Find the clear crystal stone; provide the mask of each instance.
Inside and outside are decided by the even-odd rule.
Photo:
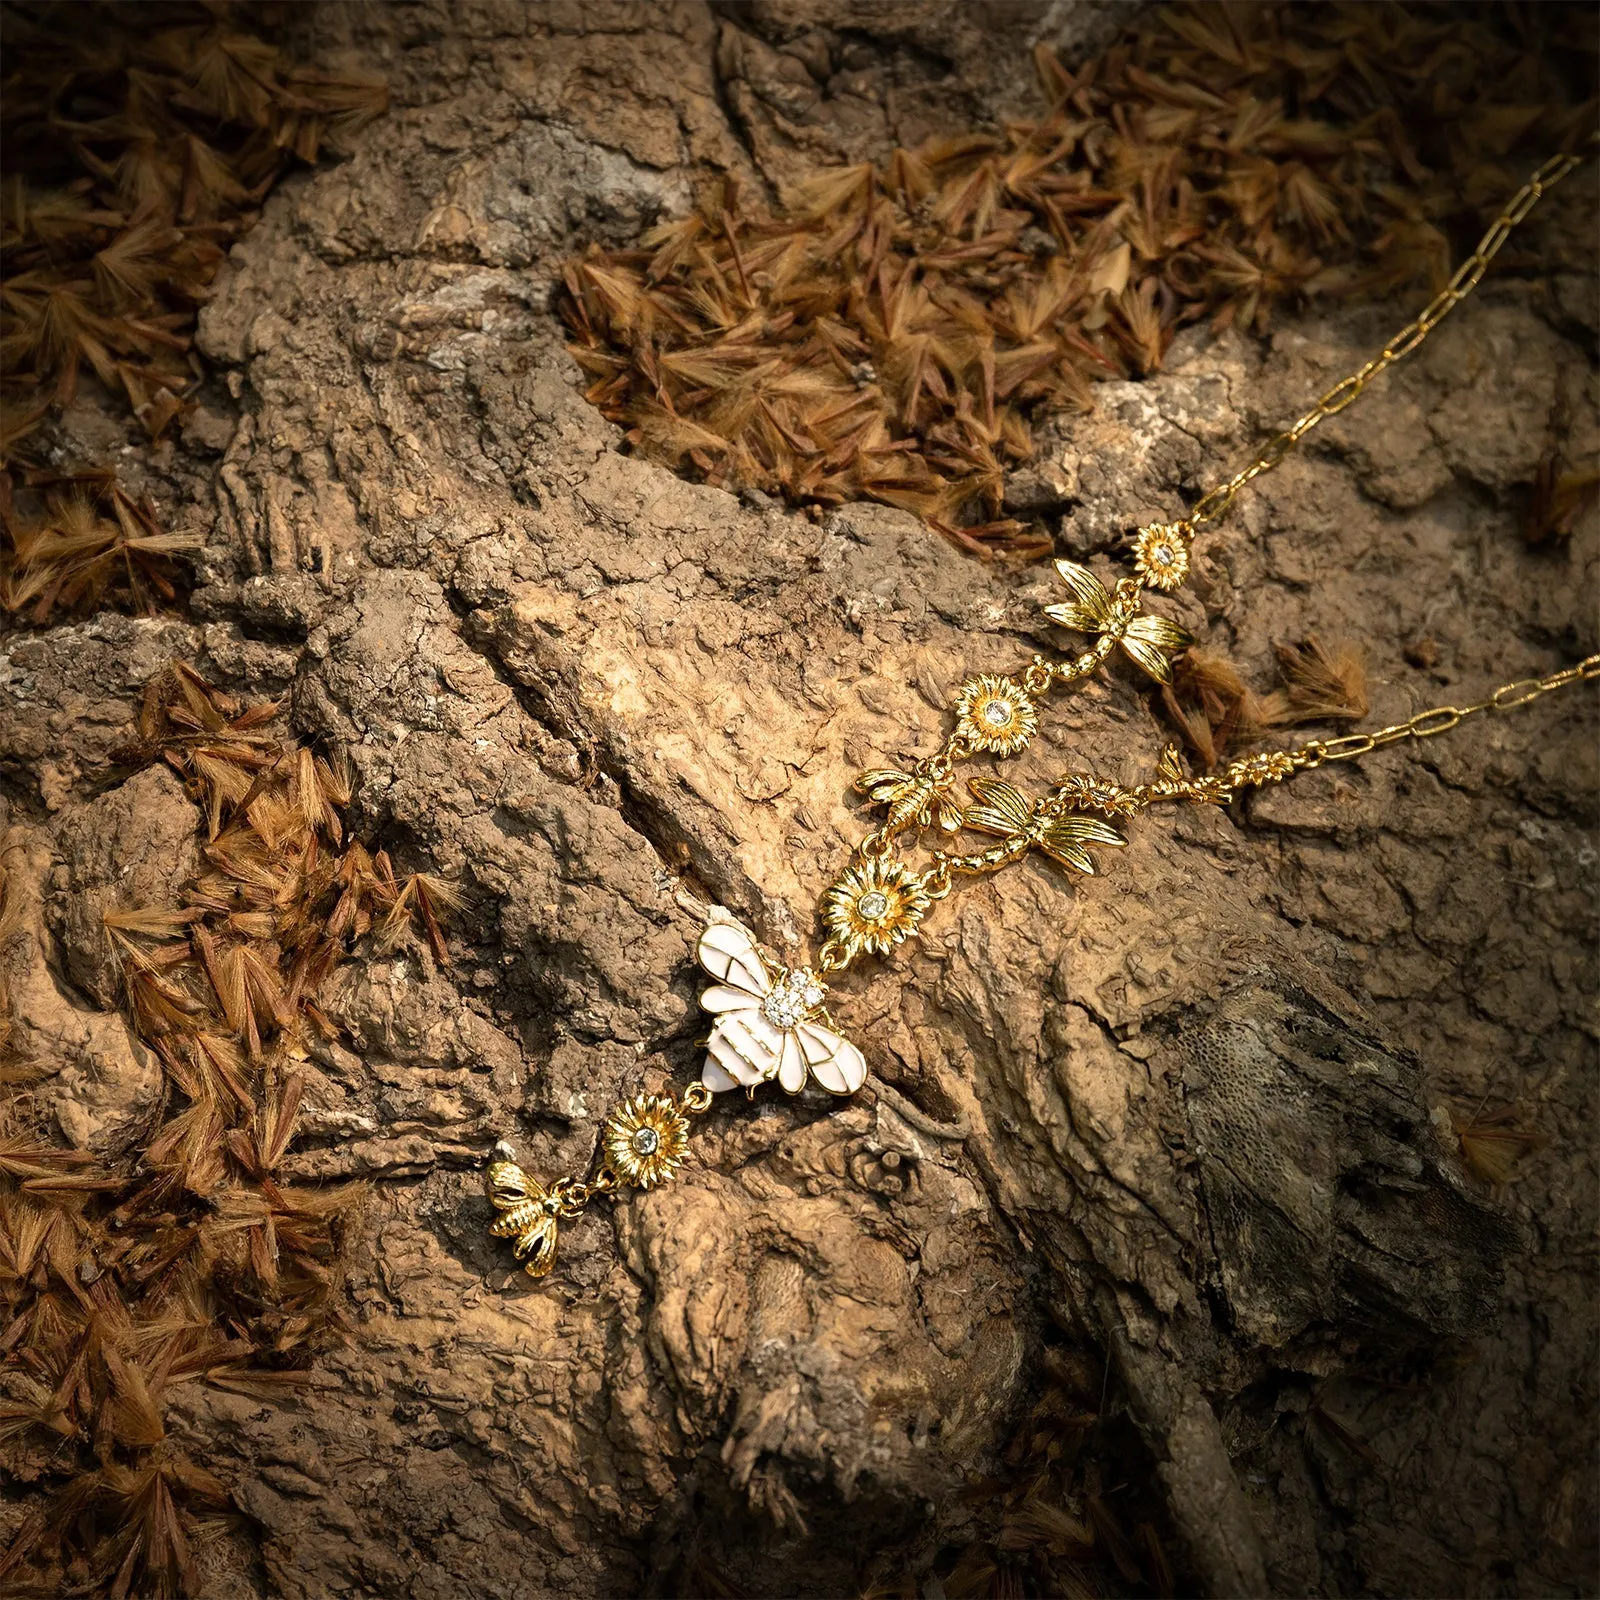
[[[635,1152],[640,1155],[650,1155],[658,1150],[660,1143],[659,1133],[655,1129],[648,1127],[641,1127],[633,1134],[631,1142]]]
[[[861,897],[857,904],[857,910],[862,917],[870,921],[880,919],[889,909],[888,898],[882,891],[872,890]]]
[[[987,701],[982,710],[982,720],[990,726],[996,728],[1007,726],[1013,719],[1013,711],[1008,702],[998,699]]]
[[[763,1014],[772,1025],[780,1029],[790,1029],[803,1019],[806,1007],[791,979],[784,979],[767,997],[763,1004]]]
[[[1152,556],[1155,562],[1160,565],[1167,565],[1173,560],[1173,553],[1170,547],[1166,545],[1157,545],[1152,552]]]

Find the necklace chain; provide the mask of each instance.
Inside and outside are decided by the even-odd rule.
[[[1250,463],[1201,496],[1185,517],[1140,529],[1135,546],[1135,573],[1108,590],[1088,568],[1062,560],[1055,564],[1072,598],[1045,610],[1051,620],[1098,637],[1093,646],[1066,660],[1037,655],[1016,676],[985,674],[966,680],[955,695],[956,724],[939,751],[906,772],[884,768],[859,774],[856,788],[887,808],[884,821],[855,846],[855,859],[824,893],[820,911],[828,933],[818,955],[818,970],[835,973],[863,953],[884,954],[915,932],[931,903],[951,893],[954,875],[988,873],[1022,859],[1035,847],[1077,872],[1094,871],[1090,847],[1115,847],[1127,842],[1109,823],[1161,801],[1225,803],[1240,786],[1275,782],[1325,763],[1357,759],[1387,745],[1445,733],[1473,714],[1514,709],[1558,688],[1600,676],[1600,656],[1542,678],[1510,682],[1471,706],[1437,706],[1387,728],[1244,757],[1215,774],[1190,779],[1170,748],[1153,783],[1127,788],[1080,773],[1068,775],[1038,802],[996,777],[968,780],[978,804],[964,807],[949,796],[956,764],[981,753],[1005,759],[1026,749],[1036,731],[1040,706],[1051,691],[1099,672],[1119,650],[1159,682],[1171,682],[1171,657],[1191,641],[1171,620],[1142,611],[1145,589],[1176,590],[1188,577],[1190,545],[1199,527],[1222,519],[1244,487],[1276,466],[1316,427],[1354,402],[1390,366],[1410,355],[1476,286],[1511,234],[1548,192],[1583,162],[1582,154],[1563,154],[1544,163],[1515,194],[1440,292],[1372,358],[1328,389],[1308,411],[1269,440]],[[934,828],[988,832],[1000,840],[980,851],[935,850],[931,865],[916,873],[897,854],[900,837]]]
[[[1282,781],[1297,773],[1331,763],[1357,759],[1388,745],[1429,738],[1451,731],[1468,717],[1488,713],[1503,713],[1526,706],[1543,695],[1577,683],[1600,679],[1600,654],[1592,655],[1576,664],[1539,678],[1524,678],[1501,685],[1485,699],[1463,706],[1435,706],[1384,728],[1328,740],[1313,740],[1292,750],[1259,752],[1232,762],[1219,773],[1195,779],[1177,778],[1124,791],[1108,784],[1105,789],[1128,796],[1127,812],[1138,811],[1159,800],[1183,800],[1203,804],[1227,803],[1238,788]]]
[[[1544,163],[1521,188],[1482,237],[1473,253],[1460,264],[1446,285],[1413,320],[1391,338],[1379,353],[1330,388],[1311,408],[1286,429],[1274,436],[1251,463],[1205,494],[1174,528],[1188,537],[1201,525],[1218,520],[1227,512],[1240,490],[1259,476],[1275,468],[1313,429],[1354,402],[1382,372],[1420,347],[1431,332],[1473,290],[1516,226],[1523,221],[1546,193],[1582,163],[1583,156],[1565,153]]]
[[[1501,685],[1486,699],[1461,707],[1439,706],[1418,713],[1405,721],[1371,732],[1360,733],[1325,741],[1312,741],[1291,754],[1303,758],[1306,767],[1359,758],[1383,746],[1409,739],[1424,739],[1453,730],[1465,718],[1485,712],[1504,712],[1526,706],[1545,694],[1570,685],[1600,678],[1600,654],[1589,656],[1577,664],[1536,679],[1524,678]]]
[[[1510,711],[1567,685],[1600,677],[1600,654],[1547,676],[1504,683],[1481,702],[1434,707],[1385,728],[1241,757],[1216,773],[1191,778],[1169,745],[1151,782],[1129,788],[1073,772],[1037,801],[994,776],[969,779],[977,805],[959,806],[949,796],[956,765],[978,754],[1013,757],[1031,743],[1044,697],[1101,669],[1119,650],[1158,681],[1170,682],[1170,657],[1190,641],[1176,623],[1142,611],[1144,589],[1175,590],[1188,575],[1190,544],[1198,527],[1223,517],[1242,487],[1274,467],[1320,422],[1351,404],[1386,367],[1410,354],[1475,286],[1512,231],[1581,158],[1567,155],[1545,163],[1508,205],[1443,291],[1375,357],[1327,391],[1310,411],[1269,441],[1254,461],[1202,497],[1184,519],[1139,530],[1133,575],[1108,590],[1086,566],[1056,562],[1071,598],[1045,610],[1051,620],[1098,638],[1091,647],[1066,660],[1037,655],[1016,676],[984,674],[963,683],[955,699],[956,725],[938,752],[905,771],[881,769],[860,774],[855,786],[888,810],[883,824],[856,844],[853,861],[824,895],[820,912],[829,932],[815,962],[818,972],[836,973],[861,953],[886,954],[914,932],[933,903],[951,893],[956,875],[991,873],[1039,849],[1064,867],[1092,873],[1090,850],[1127,842],[1111,824],[1160,803],[1226,804],[1239,789],[1283,781],[1301,771],[1361,757],[1388,745],[1443,734],[1473,715]],[[557,1226],[604,1192],[665,1181],[681,1159],[690,1119],[707,1111],[715,1091],[777,1079],[793,1093],[811,1076],[835,1093],[854,1092],[868,1075],[861,1052],[817,1021],[832,1022],[820,1002],[826,986],[810,968],[794,974],[755,944],[748,930],[709,924],[699,946],[699,963],[718,981],[701,1002],[718,1015],[702,1080],[678,1096],[634,1096],[609,1116],[597,1162],[587,1180],[562,1179],[546,1188],[506,1158],[487,1169],[488,1194],[499,1215],[490,1232],[515,1239],[530,1274],[541,1277],[554,1263]],[[938,850],[922,873],[910,870],[895,850],[901,836],[933,828],[952,836],[970,829],[996,839],[979,851]],[[749,1021],[755,1002],[782,992],[782,1007],[765,1006],[760,1024]],[[790,1004],[801,979],[803,1006]]]

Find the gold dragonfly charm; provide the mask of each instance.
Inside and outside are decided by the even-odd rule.
[[[1001,841],[984,851],[968,855],[940,855],[948,869],[965,872],[991,871],[1037,848],[1062,865],[1090,875],[1096,870],[1087,845],[1124,847],[1126,839],[1106,822],[1070,809],[1052,797],[1033,804],[1023,792],[1003,780],[979,777],[969,780],[969,787],[981,804],[968,808],[963,817],[965,827],[1000,836]]]
[[[1102,636],[1096,652],[1102,660],[1116,646],[1155,680],[1164,684],[1172,682],[1171,656],[1193,642],[1187,631],[1165,617],[1139,613],[1139,583],[1122,579],[1113,595],[1088,567],[1061,558],[1053,564],[1072,597],[1070,601],[1043,607],[1045,615],[1072,630]]]

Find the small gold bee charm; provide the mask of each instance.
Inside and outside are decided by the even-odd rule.
[[[490,1227],[490,1233],[497,1238],[514,1238],[517,1259],[527,1258],[524,1270],[535,1279],[549,1273],[555,1264],[558,1218],[563,1209],[561,1196],[552,1194],[511,1159],[498,1159],[488,1166],[485,1186],[489,1200],[499,1213]],[[502,1143],[496,1146],[496,1153],[509,1154],[509,1147]]]
[[[946,791],[949,779],[923,773],[909,773],[889,767],[860,772],[853,784],[857,791],[888,807],[888,814],[882,828],[886,834],[893,835],[903,832],[914,823],[919,829],[935,826],[948,833],[958,832],[961,825],[961,808],[950,800]]]

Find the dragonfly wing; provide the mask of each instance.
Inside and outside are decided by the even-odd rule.
[[[1121,641],[1123,650],[1146,672],[1161,683],[1171,683],[1172,675],[1169,653],[1183,648],[1193,641],[1188,633],[1167,619],[1152,615],[1142,615],[1130,622]]]
[[[1059,575],[1073,597],[1071,602],[1045,608],[1047,615],[1078,631],[1099,632],[1109,625],[1111,618],[1111,600],[1107,589],[1086,566],[1059,558],[1054,564]]]
[[[1041,847],[1047,854],[1060,863],[1087,875],[1095,875],[1096,871],[1093,859],[1085,849],[1070,841],[1062,841],[1047,833],[1039,842]]]
[[[1172,683],[1172,671],[1170,661],[1164,652],[1142,640],[1128,635],[1122,641],[1123,650],[1140,668],[1159,683],[1168,684]]]
[[[1112,827],[1097,819],[1076,814],[1049,824],[1037,841],[1044,850],[1057,860],[1087,874],[1093,875],[1096,869],[1092,858],[1085,847],[1089,844],[1118,847],[1126,845],[1126,839]]]
[[[1192,636],[1186,629],[1164,617],[1152,614],[1147,614],[1136,617],[1128,624],[1124,637],[1142,640],[1159,649],[1176,651],[1185,648],[1193,642]]]
[[[965,820],[968,825],[984,831],[1006,834],[1020,832],[1027,827],[1031,817],[1031,804],[1021,791],[1003,780],[979,777],[969,780],[969,788],[984,805],[967,809]]]

